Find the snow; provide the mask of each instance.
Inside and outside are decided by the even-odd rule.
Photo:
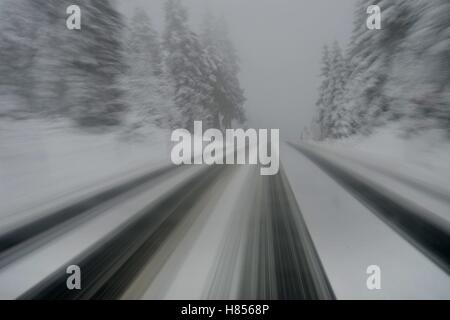
[[[139,139],[119,131],[113,131],[105,133],[88,133],[75,128],[69,122],[58,120],[27,120],[15,121],[0,118],[0,218],[4,227],[6,218],[16,220],[18,216],[52,202],[82,193],[95,185],[109,185],[118,177],[126,178],[137,174],[136,170],[148,171],[169,161],[170,136],[165,131],[154,129],[150,135]]]
[[[340,140],[328,140],[321,144],[339,150],[351,150],[365,158],[370,159],[394,162],[408,168],[414,172],[418,171],[430,174],[435,175],[438,180],[445,179],[450,182],[450,141],[443,130],[436,129],[432,130],[428,130],[408,138],[404,134],[404,126],[402,122],[390,124],[377,130],[371,135],[367,137],[360,136],[356,136]]]
[[[291,186],[332,286],[338,299],[450,299],[450,281],[448,276],[411,245],[380,220],[368,209],[314,164],[294,149],[282,145],[281,160]],[[378,265],[381,269],[381,290],[368,290],[366,286],[367,275],[366,270],[369,265]]]
[[[381,129],[370,137],[356,137],[338,141],[328,141],[310,144],[315,150],[336,163],[367,178],[393,193],[407,199],[410,203],[439,215],[450,221],[449,201],[450,197],[450,143],[446,138],[444,133],[438,130],[431,131],[409,139],[401,135],[401,123]]]
[[[206,299],[217,298],[217,296],[212,297],[208,294],[222,295],[218,298],[227,299],[237,299],[236,283],[239,279],[239,263],[242,252],[248,218],[244,210],[246,198],[241,195],[246,194],[251,180],[251,176],[257,174],[256,166],[238,166],[230,172],[228,177],[223,177],[213,186],[199,203],[192,211],[200,213],[187,233],[180,242],[179,246],[175,249],[168,260],[161,269],[155,280],[143,295],[141,299]],[[232,270],[228,273],[223,271],[219,276],[225,277],[230,274],[235,276],[231,276],[226,281],[230,281],[235,285],[230,285],[232,291],[222,293],[210,292],[216,279],[218,268]],[[224,261],[219,258],[232,247],[234,259]],[[226,291],[225,287],[219,290]]]
[[[55,240],[35,250],[31,253],[5,267],[0,270],[0,299],[14,299],[29,290],[47,276],[62,266],[66,265],[75,257],[81,254],[110,234],[116,232],[135,216],[144,208],[158,200],[163,195],[170,192],[184,181],[198,175],[206,167],[202,166],[191,166],[177,174],[171,176],[157,184],[149,184],[147,188],[135,196],[125,200],[112,208],[106,206],[106,211],[99,215],[93,214],[94,218],[87,223],[82,224],[65,232]],[[100,207],[93,210],[102,212],[105,208]]]

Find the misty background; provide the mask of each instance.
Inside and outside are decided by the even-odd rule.
[[[307,1],[285,0],[184,0],[183,4],[189,9],[191,24],[195,30],[199,29],[203,17],[208,9],[218,16],[223,15],[227,21],[231,38],[238,52],[241,68],[240,78],[247,100],[244,107],[250,127],[271,128],[280,128],[282,138],[292,140],[298,139],[303,128],[310,125],[317,109],[316,104],[320,82],[320,63],[323,46],[336,40],[344,47],[348,44],[352,29],[356,0],[331,1],[327,0]],[[145,8],[159,31],[164,27],[163,0],[130,0],[128,1],[117,1],[124,13],[131,15],[136,7]]]

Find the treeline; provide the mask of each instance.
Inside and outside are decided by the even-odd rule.
[[[245,99],[238,78],[239,69],[237,56],[226,31],[225,23],[212,17],[205,19],[204,27],[200,36],[192,31],[188,23],[188,13],[179,0],[166,0],[165,7],[166,24],[162,37],[154,28],[148,15],[142,10],[137,10],[132,18],[128,19],[120,14],[112,1],[78,0],[5,0],[0,7],[0,101],[0,116],[31,117],[66,117],[83,127],[114,126],[128,124],[138,127],[148,124],[154,124],[165,127],[181,127],[190,128],[194,120],[202,120],[206,126],[221,128],[230,127],[234,121],[245,122],[243,107]],[[70,30],[66,28],[66,8],[71,5],[78,5],[81,9],[81,30]]]
[[[316,139],[340,139],[356,134],[370,135],[374,129],[394,121],[402,121],[405,134],[411,134],[432,128],[441,128],[450,133],[450,1],[446,0],[425,1],[421,0],[380,0],[376,1],[360,0],[355,13],[353,34],[347,51],[344,55],[336,42],[331,48],[325,47],[322,60],[322,84],[319,91],[318,111],[313,130]],[[382,13],[382,30],[369,30],[366,26],[367,8],[374,4],[380,6]]]

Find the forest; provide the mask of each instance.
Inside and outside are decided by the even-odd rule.
[[[130,18],[118,12],[114,1],[72,0],[6,0],[1,2],[0,19],[0,116],[19,120],[33,118],[68,119],[78,127],[87,130],[94,129],[126,128],[130,130],[139,130],[149,125],[168,129],[181,127],[192,130],[193,120],[202,120],[204,126],[225,129],[246,121],[243,108],[245,97],[238,78],[239,66],[236,51],[228,35],[226,21],[206,13],[201,31],[193,32],[188,20],[188,12],[180,0],[167,0],[164,6],[165,23],[162,32],[157,31],[145,10],[137,9]],[[72,5],[79,5],[82,15],[82,30],[69,30],[66,26],[66,9]]]
[[[321,74],[322,82],[317,103],[317,112],[311,129],[306,132],[317,140],[340,140],[356,135],[369,136],[378,128],[396,122],[401,124],[403,136],[411,138],[422,132],[432,129],[443,130],[450,136],[450,2],[446,0],[425,1],[421,0],[379,0],[375,1],[359,0],[356,7],[353,32],[348,48],[344,51],[337,42],[324,48],[323,53]],[[381,8],[382,26],[381,30],[371,30],[366,27],[367,9],[370,5],[377,5]]]

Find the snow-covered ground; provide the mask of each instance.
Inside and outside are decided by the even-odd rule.
[[[344,154],[353,154],[358,156],[365,160],[382,165],[393,167],[397,170],[408,171],[411,175],[418,176],[422,175],[430,181],[433,180],[437,184],[450,186],[450,139],[443,130],[436,129],[425,131],[409,137],[405,137],[402,123],[394,123],[376,130],[373,134],[368,137],[356,136],[342,140],[330,140],[318,143],[322,146],[331,148]]]
[[[367,208],[312,162],[295,150],[286,146],[281,147],[281,160],[291,186],[332,286],[338,299],[448,299],[450,295],[450,282],[447,275],[405,240],[380,220]],[[366,285],[367,275],[366,270],[369,265],[378,265],[381,269],[381,290],[369,290]]]
[[[339,141],[316,142],[309,144],[311,148],[343,167],[355,173],[360,174],[386,189],[406,199],[418,206],[450,220],[450,142],[443,132],[438,130],[430,131],[408,139],[401,135],[401,129],[399,125],[393,125],[380,130],[370,137],[354,137],[350,139]]]
[[[126,225],[127,221],[140,214],[144,208],[157,201],[164,194],[174,189],[186,180],[196,176],[204,170],[204,166],[192,166],[179,174],[171,176],[156,185],[151,186],[130,198],[125,199],[113,208],[95,208],[92,212],[94,217],[88,223],[84,223],[74,226],[66,227],[65,231],[52,241],[35,249],[28,255],[1,269],[0,274],[0,299],[14,299],[34,286],[47,276],[55,271],[61,266],[66,265],[75,257],[82,253],[102,239]],[[98,215],[93,214],[97,211],[103,213]]]
[[[170,137],[169,132],[155,129],[145,137],[126,134],[122,131],[115,131],[99,133],[89,133],[73,127],[69,122],[57,120],[23,120],[17,121],[0,118],[0,213],[1,225],[5,225],[6,221],[11,219],[15,220],[20,215],[31,210],[62,198],[73,196],[78,193],[82,193],[96,185],[106,185],[114,183],[120,175],[124,178],[141,171],[148,171],[152,168],[170,162]]]

